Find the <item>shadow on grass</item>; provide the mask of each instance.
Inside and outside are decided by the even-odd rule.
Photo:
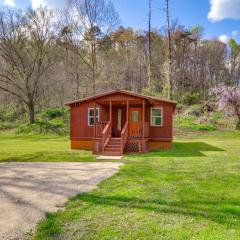
[[[195,157],[200,156],[198,157],[206,156],[203,152],[211,151],[216,152],[226,151],[225,150],[211,145],[203,142],[174,142],[173,147],[172,149],[166,150],[154,151],[141,155],[139,155],[145,157],[143,158],[162,157]],[[140,156],[138,155],[131,155],[134,157],[138,157]]]
[[[150,211],[169,214],[174,214],[206,219],[222,224],[230,226],[239,226],[240,216],[239,205],[240,207],[240,201],[226,201],[202,200],[200,199],[196,200],[168,201],[161,199],[144,199],[132,197],[114,196],[107,196],[97,195],[89,193],[85,193],[79,195],[72,199],[73,200],[81,201],[92,204],[90,206],[96,205],[113,206],[126,209],[130,209]]]

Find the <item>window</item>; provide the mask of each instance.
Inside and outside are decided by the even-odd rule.
[[[162,118],[164,117],[162,117],[163,109],[161,108],[151,108],[151,126],[162,126],[163,120]]]
[[[94,108],[89,108],[88,111],[88,126],[93,126],[94,124]],[[100,112],[99,108],[96,108],[96,121],[99,122],[100,118],[99,116],[101,115],[99,114]]]
[[[138,123],[139,121],[139,111],[132,111],[132,122],[134,123]]]

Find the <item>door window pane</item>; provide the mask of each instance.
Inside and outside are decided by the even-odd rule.
[[[139,111],[132,111],[132,122],[135,123],[139,122]]]

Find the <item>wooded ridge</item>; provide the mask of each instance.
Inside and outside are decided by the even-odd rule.
[[[151,22],[151,0],[149,2],[148,29],[137,30],[120,26],[120,18],[111,1],[101,0],[72,0],[66,10],[59,11],[42,8],[35,10],[30,9],[26,11],[4,8],[0,9],[0,95],[1,105],[15,104],[20,112],[28,111],[30,123],[35,122],[35,112],[45,108],[54,107],[63,107],[64,102],[89,96],[98,93],[118,88],[160,97],[170,98],[179,102],[190,101],[204,101],[209,99],[210,89],[222,85],[238,87],[240,76],[240,46],[232,38],[228,46],[217,39],[212,40],[204,39],[204,30],[198,25],[189,29],[170,19],[167,0],[161,17],[166,20],[166,25],[159,29],[152,29]]]

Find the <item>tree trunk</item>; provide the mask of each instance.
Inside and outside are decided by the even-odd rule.
[[[169,75],[167,80],[168,80],[167,98],[170,99],[171,95],[172,85],[172,54],[171,35],[170,22],[169,5],[169,1],[171,0],[166,0],[166,10],[167,26],[168,43],[168,71]]]
[[[96,49],[95,37],[94,35],[94,39],[91,45],[91,50],[92,66],[92,82],[93,94],[96,94],[96,71],[97,65],[96,67],[97,62]]]
[[[151,93],[153,89],[152,82],[152,53],[151,36],[151,26],[152,14],[152,10],[151,1],[153,0],[149,0],[149,8],[148,25],[148,87]]]
[[[35,121],[35,108],[33,100],[32,102],[31,100],[28,104],[29,116],[29,120],[30,124],[33,124]]]
[[[237,130],[240,130],[240,115],[238,115],[238,121],[236,127]]]

